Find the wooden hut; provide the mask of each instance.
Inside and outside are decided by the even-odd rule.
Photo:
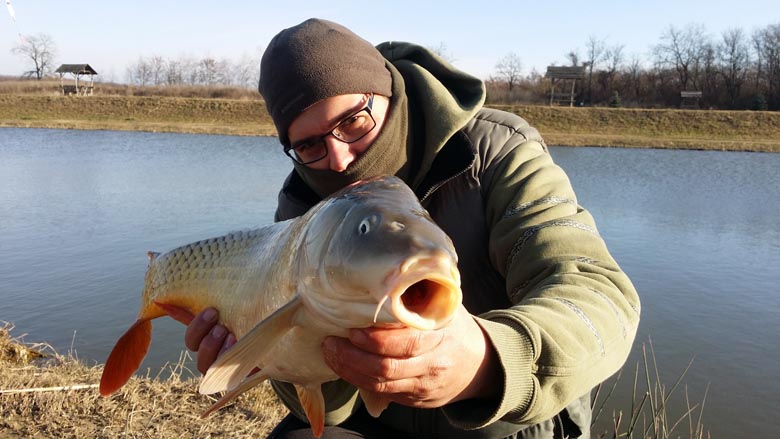
[[[76,95],[87,96],[92,95],[94,86],[94,76],[98,73],[88,64],[63,64],[54,72],[60,75],[61,88],[64,95]],[[70,84],[65,84],[65,75],[69,75],[75,81]],[[89,80],[81,79],[82,76],[87,76]]]
[[[585,76],[585,66],[548,66],[545,77],[551,79],[550,102],[550,106],[556,103],[562,105],[574,106],[574,100],[577,81],[582,80]],[[561,92],[556,92],[556,86],[560,86]],[[568,87],[569,91],[565,91]]]
[[[680,103],[680,107],[684,109],[699,109],[700,107],[699,101],[702,97],[702,91],[686,91],[680,91],[681,102]]]

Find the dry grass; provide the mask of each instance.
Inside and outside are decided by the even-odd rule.
[[[235,402],[204,420],[199,415],[216,400],[197,393],[197,380],[181,378],[190,375],[181,362],[167,367],[156,377],[133,377],[120,391],[108,398],[101,397],[95,386],[99,381],[103,366],[87,367],[71,355],[60,355],[47,345],[26,343],[10,335],[11,325],[0,325],[0,437],[21,438],[33,437],[54,438],[84,438],[144,437],[165,438],[198,437],[264,437],[287,412],[278,402],[268,385],[263,385],[241,396]],[[159,377],[164,374],[170,377],[163,379]],[[81,385],[87,388],[73,389]]]
[[[216,400],[197,393],[197,380],[181,378],[193,374],[183,366],[183,360],[160,371],[157,376],[133,377],[120,391],[108,398],[100,397],[97,387],[103,366],[87,367],[71,355],[62,356],[45,344],[30,344],[10,335],[12,325],[0,323],[0,437],[82,438],[145,437],[164,438],[197,437],[264,437],[287,413],[266,383],[241,396],[234,402],[204,420],[199,415]],[[621,373],[609,384],[599,387],[594,397],[594,439],[619,438],[666,439],[674,438],[707,439],[711,436],[702,423],[706,393],[700,403],[692,403],[685,388],[682,414],[670,409],[672,396],[679,398],[680,388],[690,363],[670,388],[662,383],[651,342],[643,346],[644,362],[636,366],[633,375],[633,397],[629,407],[614,407],[608,430],[600,419],[606,416],[613,392],[621,380]]]
[[[179,132],[247,135],[275,135],[274,126],[261,101],[149,96],[86,96],[5,95],[0,94],[0,126],[60,128],[71,129],[104,129],[161,132]]]
[[[216,99],[228,99],[258,101],[262,99],[254,88],[219,85],[183,85],[161,86],[143,86],[100,82],[95,84],[93,96],[142,96],[173,97]],[[0,77],[0,94],[32,95],[43,96],[61,96],[60,79],[48,79],[40,80]],[[73,80],[66,79],[64,84],[74,84]]]
[[[275,128],[256,90],[237,87],[211,86],[178,86],[144,87],[102,83],[95,86],[95,96],[86,97],[62,96],[59,91],[59,81],[4,80],[0,77],[0,127],[32,127],[100,130],[100,129],[245,135],[276,135]],[[607,108],[576,108],[543,106],[493,105],[520,115],[541,131],[549,145],[630,147],[780,152],[780,112]]]
[[[685,149],[780,152],[780,112],[756,111],[733,111],[657,109],[599,108],[580,108],[537,106],[516,106],[495,106],[522,116],[540,131],[549,145],[586,146],[643,147]]]

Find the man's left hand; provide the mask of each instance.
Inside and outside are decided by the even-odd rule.
[[[471,314],[461,305],[452,322],[446,327],[432,331],[424,331],[408,328],[370,328],[350,330],[349,338],[327,337],[323,344],[323,353],[327,364],[343,379],[360,388],[379,394],[389,400],[403,405],[422,408],[440,407],[451,402],[473,398],[490,398],[499,396],[501,381],[501,373],[496,354],[486,336]]]

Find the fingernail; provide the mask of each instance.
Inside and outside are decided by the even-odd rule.
[[[224,337],[226,333],[226,329],[222,326],[221,325],[217,325],[212,329],[211,333],[212,337],[216,339],[220,339]]]
[[[336,356],[336,341],[331,337],[326,337],[322,343],[323,355],[324,359],[327,364],[331,366],[335,364]]]
[[[202,316],[205,321],[210,322],[215,321],[217,317],[217,313],[215,309],[211,308],[207,308],[203,313]]]
[[[349,336],[350,340],[353,344],[360,345],[367,343],[368,339],[367,335],[363,330],[357,329],[351,329]]]

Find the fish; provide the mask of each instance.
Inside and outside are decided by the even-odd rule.
[[[325,364],[320,346],[326,336],[347,337],[350,328],[383,327],[408,327],[420,330],[435,330],[447,326],[463,302],[456,251],[448,235],[433,221],[410,188],[397,177],[383,176],[355,182],[320,202],[300,217],[183,245],[163,254],[151,253],[137,319],[119,339],[107,358],[100,383],[100,393],[107,397],[121,388],[139,367],[151,343],[152,319],[186,313],[191,317],[208,307],[218,308],[221,323],[236,336],[237,342],[219,357],[202,378],[199,389],[200,394],[226,393],[202,415],[206,416],[240,394],[269,378],[294,384],[315,437],[323,434],[325,409],[321,384],[340,378]],[[390,402],[374,393],[361,390],[360,395],[369,413],[378,417]]]

